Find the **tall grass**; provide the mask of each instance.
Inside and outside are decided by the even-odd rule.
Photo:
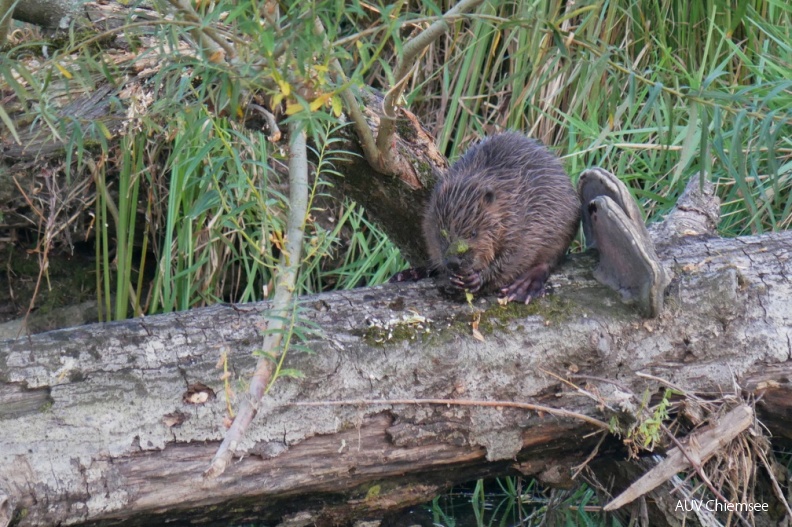
[[[450,32],[425,60],[431,67],[421,68],[406,99],[437,135],[439,145],[454,159],[474,140],[499,129],[510,128],[524,131],[556,147],[574,176],[589,165],[604,166],[629,182],[634,195],[641,200],[652,220],[669,210],[687,179],[700,170],[717,182],[724,205],[721,231],[728,236],[789,228],[792,209],[790,186],[792,155],[790,112],[792,101],[792,10],[788,3],[752,1],[623,1],[584,5],[548,0],[541,2],[492,2],[485,17],[473,19],[461,30]]]
[[[135,316],[141,315],[142,274],[138,273],[137,288],[133,282],[133,264],[135,252],[138,214],[137,205],[143,172],[144,154],[143,156],[144,137],[122,137],[116,196],[114,200],[108,184],[107,172],[104,168],[97,170],[95,180],[97,196],[96,209],[96,217],[99,228],[95,246],[98,264],[97,281],[98,312],[100,320],[122,320],[128,318],[128,307],[133,306]],[[139,262],[141,268],[145,266],[147,238],[144,238],[144,245]],[[114,226],[115,241],[111,244],[110,235],[110,225]]]

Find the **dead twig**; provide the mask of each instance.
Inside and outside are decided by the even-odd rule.
[[[712,483],[702,469],[702,465],[706,460],[692,454],[674,435],[665,425],[661,424],[661,428],[675,445],[679,452],[681,452],[687,460],[689,464],[716,498],[725,503],[729,501]],[[750,526],[746,519],[742,517],[739,513],[735,511],[735,515],[748,527]],[[695,436],[691,435],[690,444],[695,440]],[[738,433],[748,427],[737,431]]]
[[[687,445],[683,447],[679,442],[677,447],[669,450],[664,460],[634,483],[618,496],[603,507],[603,511],[611,511],[619,508],[631,502],[656,488],[690,466],[700,465],[734,439],[737,435],[750,426],[753,421],[754,415],[753,411],[748,405],[742,404],[729,412],[710,428],[692,433],[688,437]],[[715,493],[721,498],[720,493]]]
[[[792,508],[779,483],[773,471],[771,464],[766,455],[766,451],[758,449],[756,444],[754,443],[754,449],[757,455],[760,459],[770,479],[773,490],[778,500],[783,504],[786,509],[788,517],[792,520]]]
[[[578,393],[589,398],[595,402],[601,407],[614,412],[617,411],[611,407],[604,399],[580,387],[557,374],[545,369],[539,368],[540,371],[554,378],[573,389]]]
[[[574,466],[574,472],[571,477],[572,480],[576,479],[577,477],[586,467],[596,456],[600,447],[604,441],[608,434],[603,433],[598,443],[584,461],[578,465]]]

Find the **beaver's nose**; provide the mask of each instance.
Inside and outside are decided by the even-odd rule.
[[[455,256],[452,256],[445,259],[444,263],[445,267],[453,273],[459,273],[461,266],[461,262],[459,258]]]

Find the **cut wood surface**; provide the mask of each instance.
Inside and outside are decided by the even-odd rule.
[[[583,461],[600,439],[593,426],[577,419],[516,409],[446,405],[365,405],[301,407],[288,404],[302,401],[429,398],[523,402],[558,407],[606,421],[624,400],[625,392],[659,391],[664,385],[637,372],[716,398],[743,389],[762,395],[757,405],[758,418],[775,434],[792,439],[788,416],[792,409],[792,312],[792,232],[736,239],[684,239],[660,253],[675,274],[662,315],[645,321],[590,276],[596,260],[588,255],[573,257],[551,279],[554,293],[528,306],[499,306],[493,299],[477,300],[483,343],[471,337],[471,307],[440,298],[430,281],[304,297],[302,317],[320,326],[322,334],[304,343],[313,353],[290,352],[286,366],[301,371],[303,378],[281,378],[263,403],[234,463],[216,480],[201,478],[225,431],[229,394],[241,396],[255,361],[265,303],[233,306],[223,305],[181,313],[62,330],[0,342],[0,513],[22,525],[112,521],[122,524],[267,521],[307,511],[312,521],[342,521],[425,500],[453,483],[516,469],[562,486],[569,479],[570,467]],[[222,350],[228,350],[229,386],[222,381]],[[566,376],[597,400],[558,379]]]

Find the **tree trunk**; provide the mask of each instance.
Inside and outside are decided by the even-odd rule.
[[[664,381],[700,394],[762,395],[757,404],[758,417],[775,435],[792,440],[788,417],[792,411],[792,340],[789,300],[792,295],[792,232],[736,239],[686,239],[660,254],[676,273],[662,316],[646,321],[591,278],[594,258],[588,254],[575,257],[551,277],[554,293],[527,306],[476,300],[483,342],[471,337],[471,307],[442,300],[431,283],[392,285],[304,298],[300,317],[322,329],[302,343],[314,353],[289,352],[286,367],[302,372],[302,378],[281,378],[263,403],[245,442],[238,447],[239,460],[217,479],[201,479],[224,432],[228,414],[253,366],[264,303],[240,306],[221,305],[193,311],[62,330],[0,343],[0,513],[22,526],[109,522],[133,525],[165,523],[271,521],[300,513],[311,521],[342,523],[425,500],[450,485],[476,477],[518,471],[561,486],[570,484],[570,467],[584,461],[599,439],[595,426],[580,419],[507,407],[411,404],[366,404],[308,407],[290,405],[307,401],[433,398],[530,403],[556,407],[607,422],[627,394],[659,393]],[[615,437],[599,446],[599,458],[622,459]],[[221,376],[225,365],[233,375],[226,386]]]
[[[402,255],[415,267],[426,265],[427,254],[421,231],[421,220],[435,180],[448,166],[446,159],[436,146],[432,137],[424,130],[416,117],[405,109],[399,109],[400,119],[394,139],[399,158],[408,160],[413,167],[412,173],[395,177],[375,171],[366,161],[351,128],[346,128],[343,133],[348,134],[344,149],[356,154],[345,157],[343,175],[333,175],[333,188],[337,195],[351,197],[364,206],[367,213],[399,248]],[[364,104],[363,109],[375,136],[379,127],[382,105],[381,98],[372,92],[359,92]]]
[[[88,0],[20,0],[16,5],[14,11],[13,18],[25,22],[38,25],[44,28],[66,30],[78,18],[82,12],[82,7]]]

